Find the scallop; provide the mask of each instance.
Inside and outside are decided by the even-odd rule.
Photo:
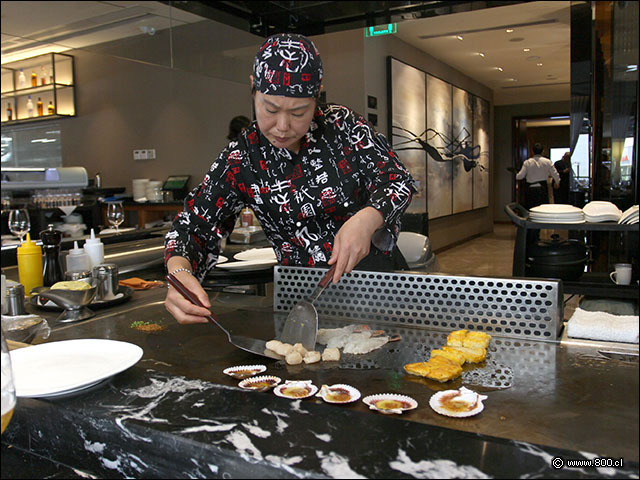
[[[311,380],[298,380],[296,381],[287,381],[283,384],[277,386],[274,390],[275,394],[280,397],[292,399],[300,399],[309,397],[315,394],[319,389],[313,384]]]
[[[384,414],[400,414],[407,410],[415,409],[418,405],[417,401],[410,397],[402,395],[387,393],[383,394],[374,394],[363,398],[363,402],[368,405],[370,409],[377,410]]]
[[[343,384],[335,384],[330,386],[326,385],[322,385],[317,395],[322,398],[325,402],[337,404],[351,403],[358,400],[361,396],[360,392],[355,388],[349,385]]]
[[[448,390],[437,392],[430,398],[429,405],[438,413],[446,416],[460,418],[473,416],[479,413],[484,409],[483,401],[489,397],[477,393],[462,386],[459,390]]]
[[[251,365],[249,366],[236,366],[227,368],[222,372],[225,374],[231,376],[235,378],[242,379],[254,376],[265,371],[268,368],[264,365]]]
[[[249,390],[264,391],[274,387],[280,384],[282,380],[278,377],[274,376],[261,376],[259,377],[249,378],[242,381],[237,385],[241,388]]]

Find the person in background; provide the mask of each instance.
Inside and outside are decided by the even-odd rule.
[[[236,140],[239,134],[250,125],[251,121],[247,117],[243,116],[236,116],[230,121],[229,128],[229,132],[227,138],[229,141]]]
[[[196,295],[206,308],[196,306],[186,300],[173,288],[168,289],[165,306],[179,323],[205,323],[211,304],[200,283],[217,262],[221,240],[226,238],[245,204],[250,206],[261,225],[281,265],[334,268],[333,283],[355,268],[362,270],[389,271],[408,268],[396,244],[402,216],[416,191],[414,181],[384,136],[377,133],[363,117],[345,106],[319,103],[323,70],[321,58],[313,43],[305,37],[297,34],[277,34],[268,38],[258,50],[250,77],[252,98],[256,119],[218,155],[201,184],[186,197],[184,211],[178,215],[165,239],[165,263],[167,270]]]
[[[558,173],[552,163],[548,158],[542,156],[543,148],[540,143],[535,143],[533,147],[533,157],[529,158],[523,163],[522,167],[515,177],[518,180],[526,179],[525,202],[525,208],[530,209],[536,206],[549,203],[549,197],[547,187],[547,179],[552,176],[554,183],[554,188],[558,189],[560,182],[560,178]]]
[[[572,170],[571,163],[571,152],[566,152],[561,159],[554,163],[554,166],[560,177],[560,182],[559,186],[554,193],[555,204],[569,204],[569,193],[571,181],[571,174]]]

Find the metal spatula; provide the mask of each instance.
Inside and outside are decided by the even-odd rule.
[[[291,344],[301,343],[308,350],[314,350],[315,348],[318,326],[318,315],[313,303],[321,294],[328,285],[336,268],[335,263],[326,273],[320,281],[316,289],[307,300],[303,300],[297,303],[290,312],[286,320],[280,339],[281,342]]]
[[[238,348],[259,355],[275,359],[282,358],[266,349],[266,342],[263,340],[237,335],[231,335],[216,319],[212,314],[206,317],[208,321],[218,327],[228,336],[229,342]],[[199,306],[204,307],[195,295],[189,290],[176,278],[170,273],[166,278],[171,285],[185,298],[194,304]]]

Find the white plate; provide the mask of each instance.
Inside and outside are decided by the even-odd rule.
[[[228,258],[222,255],[219,255],[218,258],[216,265],[218,265],[224,263],[228,261]]]
[[[572,221],[564,220],[553,220],[553,221],[546,219],[533,219],[531,220],[535,223],[545,223],[566,224],[580,224],[585,223],[585,220],[570,220]]]
[[[256,248],[247,250],[234,255],[234,259],[242,261],[257,260],[276,260],[276,256],[272,248],[268,247],[269,248]]]
[[[571,205],[563,204],[543,204],[530,209],[530,212],[541,213],[548,213],[555,214],[581,212],[583,211],[581,209]]]
[[[554,213],[538,212],[532,211],[531,210],[530,215],[544,216],[551,217],[561,217],[582,216],[584,213],[581,211],[574,212],[558,213]]]
[[[139,361],[144,351],[138,346],[130,343],[103,339],[78,339],[47,343],[15,350],[10,352],[17,397],[44,397],[65,394],[84,389],[125,370]]]
[[[237,270],[241,271],[243,270],[247,271],[268,269],[277,264],[277,260],[250,260],[244,261],[229,262],[222,265],[216,265],[217,268],[228,270]]]

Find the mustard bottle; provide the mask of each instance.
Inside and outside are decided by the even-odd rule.
[[[27,233],[26,241],[21,246],[17,248],[17,256],[19,279],[20,283],[24,286],[25,295],[30,296],[31,289],[43,285],[43,273],[42,248],[31,241],[30,233]]]

